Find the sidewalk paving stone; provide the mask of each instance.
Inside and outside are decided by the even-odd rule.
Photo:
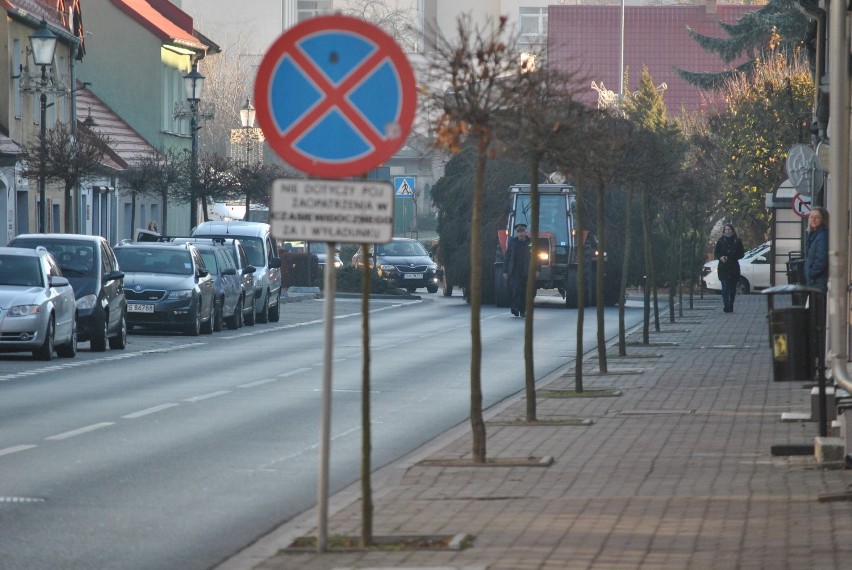
[[[524,425],[511,422],[526,415],[523,394],[488,414],[487,457],[554,457],[550,467],[464,467],[424,464],[420,459],[470,459],[470,433],[458,429],[424,452],[425,456],[386,467],[392,472],[374,492],[374,534],[379,535],[471,534],[475,537],[472,547],[458,551],[286,552],[287,542],[277,544],[281,551],[251,562],[257,570],[416,569],[539,570],[585,568],[613,569],[796,568],[829,569],[852,568],[852,502],[818,502],[820,494],[846,492],[852,484],[852,472],[817,463],[813,456],[771,456],[772,445],[811,443],[817,434],[815,424],[782,422],[781,413],[809,406],[809,392],[801,382],[773,382],[765,296],[740,295],[733,314],[723,313],[718,297],[707,297],[683,312],[682,322],[661,322],[666,334],[651,333],[651,346],[634,344],[642,340],[641,328],[628,334],[628,355],[607,361],[615,369],[641,369],[641,374],[583,374],[584,389],[618,389],[622,395],[608,398],[540,398],[537,403],[537,419],[584,418],[592,425]],[[329,517],[329,533],[344,535],[360,533],[360,505],[356,496]],[[540,390],[574,390],[574,373],[568,367],[536,386]],[[585,356],[583,368],[597,368],[596,350]]]

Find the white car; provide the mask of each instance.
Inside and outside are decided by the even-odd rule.
[[[746,252],[743,258],[739,260],[741,275],[738,284],[738,292],[743,293],[768,288],[770,284],[771,262],[769,258],[770,242],[766,242]],[[721,284],[717,273],[718,259],[705,263],[702,273],[702,279],[707,289],[721,292]]]
[[[58,263],[44,247],[32,248],[0,247],[0,352],[31,351],[34,358],[41,360],[51,360],[54,352],[63,357],[74,357],[77,353],[77,308],[74,292],[68,280],[62,276]]]

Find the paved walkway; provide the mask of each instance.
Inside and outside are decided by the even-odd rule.
[[[609,374],[598,375],[596,351],[585,358],[586,389],[618,389],[620,397],[547,399],[545,390],[572,390],[575,375],[567,369],[539,383],[538,419],[591,420],[583,425],[498,425],[524,416],[525,402],[521,396],[488,413],[487,442],[489,458],[553,457],[552,465],[516,467],[424,465],[423,460],[470,458],[470,427],[462,425],[408,457],[377,472],[373,478],[375,536],[472,534],[473,545],[466,549],[435,551],[417,550],[322,553],[285,551],[294,537],[315,534],[316,514],[312,511],[283,526],[221,567],[226,569],[429,569],[504,570],[585,568],[618,569],[800,568],[827,569],[852,568],[852,502],[817,502],[820,494],[845,492],[852,483],[852,471],[818,465],[812,457],[772,457],[772,445],[810,443],[818,431],[815,423],[781,423],[781,412],[809,410],[809,390],[800,382],[773,382],[764,295],[738,296],[734,314],[724,314],[718,296],[696,301],[695,307],[651,336],[651,346],[636,346],[642,331],[630,333],[627,359],[610,347]],[[361,527],[358,485],[333,498],[329,535],[358,535]]]

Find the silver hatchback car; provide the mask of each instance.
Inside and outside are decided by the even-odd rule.
[[[59,265],[50,253],[42,246],[35,249],[7,247],[0,247],[0,352],[32,351],[33,357],[42,360],[51,360],[54,352],[63,357],[74,357],[77,353],[77,312],[74,292],[69,282],[62,274]]]

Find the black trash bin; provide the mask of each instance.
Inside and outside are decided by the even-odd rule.
[[[788,260],[786,263],[786,272],[788,284],[793,285],[805,285],[803,252],[799,251],[793,251],[788,254]],[[792,293],[792,303],[797,306],[804,306],[807,296],[805,293]]]
[[[810,340],[811,332],[811,317],[809,308],[797,306],[773,309],[769,313],[770,338],[773,354],[773,381],[806,381],[813,380],[815,374],[814,355]]]

